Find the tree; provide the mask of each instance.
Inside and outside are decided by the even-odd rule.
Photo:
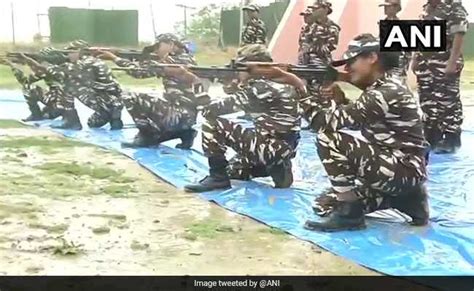
[[[187,28],[187,38],[193,40],[201,42],[210,43],[216,43],[219,37],[220,29],[220,16],[221,8],[214,4],[212,4],[203,8],[196,13],[192,15]],[[179,31],[179,35],[183,36],[184,27],[184,22],[180,20],[175,26],[175,31]]]

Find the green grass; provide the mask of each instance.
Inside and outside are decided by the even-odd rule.
[[[13,120],[0,120],[0,128],[3,129],[20,128],[24,128],[28,127],[28,126],[21,123],[17,121]]]
[[[123,185],[117,185],[111,184],[113,185],[109,185],[103,188],[103,192],[111,196],[116,197],[125,197],[132,192],[136,192],[136,190],[134,188],[127,184]]]
[[[83,147],[91,147],[91,145],[84,143],[66,139],[57,140],[53,140],[47,137],[21,137],[23,138],[18,138],[0,139],[0,148],[14,148],[18,149],[22,148],[39,147],[49,147],[60,148]]]
[[[35,168],[48,172],[50,174],[65,174],[77,176],[88,176],[94,179],[107,179],[116,177],[121,175],[124,173],[113,170],[112,168],[103,167],[86,165],[75,163],[50,162],[40,165]]]
[[[260,231],[258,232],[263,233],[269,233],[275,235],[282,236],[287,235],[287,233],[277,228],[270,227],[266,227],[258,230]]]
[[[30,228],[37,229],[42,229],[48,232],[49,233],[63,233],[70,227],[66,224],[62,224],[52,225],[51,226],[38,223],[35,222],[33,223],[28,224],[29,229]]]
[[[182,237],[189,240],[196,240],[199,238],[203,238],[212,239],[223,233],[231,233],[235,232],[232,227],[221,223],[221,221],[210,219],[211,220],[206,220],[194,223],[186,227],[186,232]]]

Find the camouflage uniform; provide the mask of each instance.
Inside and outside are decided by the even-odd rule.
[[[407,80],[408,73],[411,60],[412,54],[411,52],[400,52],[399,65],[397,68],[395,68],[391,71],[394,76],[398,77],[404,82],[408,81]],[[399,18],[395,18],[391,19],[386,18],[386,20],[399,20]]]
[[[177,138],[184,134],[195,134],[191,127],[196,123],[197,111],[197,102],[193,86],[186,84],[179,80],[169,77],[160,74],[159,70],[152,68],[152,64],[171,64],[196,65],[194,58],[189,54],[184,51],[180,53],[169,56],[163,62],[150,61],[139,63],[135,63],[125,59],[120,59],[116,60],[116,64],[121,67],[134,68],[138,68],[141,70],[131,70],[126,73],[135,78],[148,78],[157,77],[163,79],[164,92],[163,96],[154,96],[150,94],[129,92],[125,94],[122,98],[126,108],[134,120],[138,129],[145,134],[151,139],[155,139],[155,144]],[[167,34],[158,36],[157,43],[163,40],[165,36],[173,41],[177,41],[176,37]]]
[[[230,171],[232,176],[244,178],[269,176],[265,169],[275,164],[279,164],[294,157],[299,138],[299,131],[300,119],[297,113],[298,107],[294,99],[294,91],[287,86],[261,79],[251,81],[237,92],[221,100],[212,103],[202,112],[207,121],[202,125],[203,135],[203,148],[205,155],[212,158],[224,156],[227,146],[235,150],[238,155],[238,159],[234,159]],[[246,128],[242,125],[217,116],[234,112],[239,109],[251,113],[252,116],[256,116],[253,122],[256,128]]]
[[[364,90],[359,98],[349,105],[336,105],[333,100],[331,108],[326,108],[310,97],[304,97],[300,101],[305,116],[311,123],[312,128],[318,132],[317,139],[318,153],[332,185],[332,189],[336,194],[351,192],[356,193],[366,214],[381,208],[384,198],[401,196],[424,184],[427,178],[425,159],[426,147],[423,132],[422,116],[416,99],[403,82],[389,73]],[[358,42],[353,42],[349,45],[354,50],[345,53],[343,59],[348,60],[368,49],[378,49],[378,41],[365,41],[364,43]],[[347,128],[359,129],[364,139],[357,138],[340,130]]]
[[[273,171],[276,167],[286,165],[291,175],[291,160],[294,156],[299,139],[300,121],[297,102],[295,98],[295,90],[291,87],[263,79],[251,79],[236,92],[223,99],[214,101],[203,110],[203,114],[206,119],[202,126],[203,150],[209,161],[211,179],[218,177],[222,178],[224,182],[228,179],[228,163],[225,157],[227,146],[236,151],[238,159],[233,161],[231,172],[238,176],[259,177],[271,175],[277,188],[288,188],[292,182],[292,176],[283,178],[279,181]],[[270,61],[271,57],[266,52],[265,47],[260,45],[246,46],[239,53],[238,60],[243,62],[248,61]],[[243,125],[218,116],[238,111],[239,110],[252,113],[254,128],[247,128]],[[202,192],[210,189],[201,188],[202,184],[186,186],[187,190],[193,192]]]
[[[57,80],[64,84],[64,88],[65,94],[58,104],[59,108],[66,112],[75,111],[74,98],[76,98],[95,112],[88,118],[88,126],[92,128],[98,128],[103,126],[109,122],[116,120],[120,120],[123,105],[121,101],[121,90],[120,86],[113,76],[111,71],[104,61],[94,57],[83,55],[79,60],[73,63],[69,62],[59,66],[55,65],[51,65],[47,67],[48,74],[52,76]],[[67,49],[81,49],[74,41]]]
[[[340,27],[329,18],[326,23],[321,23],[316,21],[312,24],[306,37],[306,41],[303,45],[303,65],[329,65],[332,60],[332,53],[337,47],[339,39]],[[308,84],[308,90],[310,94],[317,97],[322,84],[317,79]],[[329,13],[332,12],[330,3],[325,1],[320,1],[314,4],[330,7]],[[319,6],[309,6],[315,8]]]
[[[305,49],[309,48],[311,44],[309,44],[311,28],[313,23],[307,23],[305,22],[301,29],[299,36],[298,45],[299,43],[298,56],[298,64],[301,65],[307,65],[309,62],[308,58],[308,54],[305,54]],[[311,10],[307,9],[304,12],[300,13],[301,16],[306,17],[312,13]]]
[[[266,44],[266,40],[267,30],[264,23],[261,19],[255,18],[251,18],[248,22],[244,28],[242,34],[241,41],[241,45],[243,46],[251,44]],[[250,5],[244,8],[244,10],[259,11],[259,8],[255,5]]]
[[[447,76],[444,71],[451,53],[453,39],[455,34],[460,33],[465,33],[468,28],[467,12],[460,1],[452,1],[452,4],[442,3],[433,8],[428,3],[424,6],[425,10],[422,19],[429,20],[447,20],[448,42],[446,51],[433,53],[418,53],[416,59],[418,66],[415,72],[417,77],[420,102],[424,113],[425,131],[426,137],[433,147],[437,146],[440,140],[445,140],[449,136],[454,136],[453,139],[457,141],[455,146],[460,146],[461,125],[463,120],[462,105],[460,97],[460,78],[462,69],[464,65],[464,61],[462,56],[457,60],[458,70],[454,75]]]
[[[64,111],[75,111],[74,98],[76,98],[95,112],[92,115],[88,120],[88,126],[92,128],[102,127],[113,119],[120,118],[123,106],[120,99],[121,89],[119,84],[113,77],[111,71],[104,62],[94,57],[88,56],[83,56],[80,60],[75,63],[68,63],[61,66],[48,66],[48,73],[53,76],[58,80],[63,80],[65,88],[65,93],[57,106]]]
[[[59,116],[58,103],[64,94],[61,85],[50,78],[48,78],[43,74],[39,74],[35,73],[27,75],[20,69],[14,66],[11,69],[15,77],[22,87],[23,94],[32,114],[31,117],[40,119],[43,118],[49,118],[53,119]],[[48,91],[34,83],[41,81],[43,79],[48,87]],[[37,102],[41,103],[45,106],[41,112]]]

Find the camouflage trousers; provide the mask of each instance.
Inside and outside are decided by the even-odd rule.
[[[35,105],[39,102],[45,106],[45,111],[50,111],[58,109],[59,101],[62,97],[64,93],[62,89],[58,87],[50,87],[49,90],[44,90],[41,86],[35,85],[29,85],[28,87],[23,89],[23,94],[28,105]]]
[[[341,193],[349,191],[354,191],[359,195],[365,206],[368,213],[379,209],[385,197],[390,197],[397,196],[406,192],[418,185],[425,182],[426,178],[426,171],[424,162],[419,168],[409,165],[405,159],[397,157],[393,152],[379,148],[378,146],[367,142],[342,132],[328,133],[318,133],[317,142],[318,154],[327,173],[333,189],[336,193]]]
[[[86,106],[94,111],[94,112],[89,118],[87,123],[89,127],[94,128],[102,127],[113,119],[119,119],[121,116],[121,112],[123,108],[123,105],[120,97],[116,96],[118,94],[105,91],[94,90],[93,88],[83,87],[75,90],[67,90],[59,103],[59,108],[66,111],[73,110],[75,109],[74,98],[76,98]]]
[[[248,174],[254,177],[268,176],[266,169],[271,166],[278,165],[294,157],[299,138],[299,133],[292,133],[279,137],[259,134],[254,128],[245,128],[240,124],[228,120],[224,118],[219,117],[214,120],[207,120],[202,126],[202,132],[203,150],[206,156],[210,158],[221,160],[225,159],[225,155],[227,147],[232,148],[237,154],[237,159],[232,160],[230,172],[234,172],[243,176]],[[222,165],[222,167],[227,167],[227,165]]]
[[[457,73],[451,76],[446,76],[444,72],[449,58],[449,53],[436,54],[433,58],[426,58],[419,61],[418,67],[416,72],[420,102],[424,114],[425,132],[438,131],[442,134],[447,133],[460,133],[463,120],[463,113],[460,95],[460,79],[461,73],[464,63],[461,57],[458,61],[458,64],[460,69]]]
[[[20,69],[14,68],[13,71],[14,75],[18,82],[22,85],[23,93],[25,99],[27,103],[30,107],[38,105],[38,102],[45,106],[45,111],[53,111],[57,109],[59,101],[64,94],[62,88],[58,86],[50,86],[49,90],[45,90],[40,86],[30,82],[28,77]]]
[[[143,93],[125,93],[122,97],[123,102],[127,110],[132,117],[138,129],[159,138],[170,135],[170,139],[172,139],[170,133],[191,129],[196,122],[197,112],[195,109],[184,107],[169,101],[167,99]]]

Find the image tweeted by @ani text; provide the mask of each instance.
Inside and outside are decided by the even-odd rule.
[[[223,279],[213,280],[194,280],[194,287],[200,290],[204,290],[208,289],[213,290],[223,290],[223,288],[245,288],[245,290],[255,289],[262,290],[279,290],[272,288],[277,288],[281,286],[280,284],[280,280],[276,279],[248,279],[233,279],[227,280]]]

